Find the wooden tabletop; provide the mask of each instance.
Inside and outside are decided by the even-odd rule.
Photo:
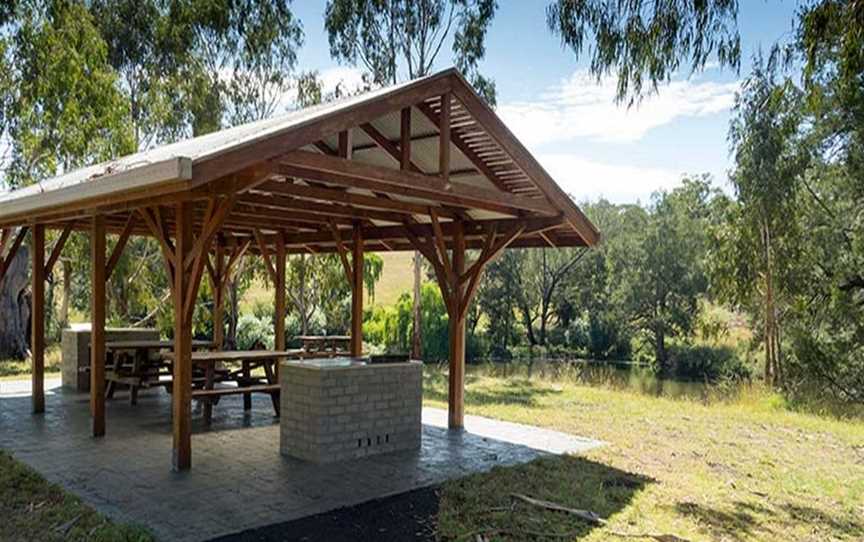
[[[330,341],[350,341],[350,336],[342,335],[302,335],[295,337],[302,341],[312,342],[315,341],[325,342]]]
[[[303,351],[299,350],[276,351],[253,350],[255,351],[221,351],[193,352],[191,358],[193,362],[198,363],[230,362],[251,361],[262,361],[286,359],[298,356]],[[173,353],[166,353],[162,356],[167,359],[173,359]]]
[[[175,343],[169,340],[129,340],[125,341],[114,341],[106,342],[105,346],[109,349],[120,350],[129,349],[127,350],[140,349],[173,349]],[[214,342],[203,340],[192,340],[192,348],[210,348],[214,347]]]

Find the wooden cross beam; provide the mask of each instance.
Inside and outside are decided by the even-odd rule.
[[[53,247],[50,255],[44,266],[44,275],[47,276],[51,275],[54,266],[59,258],[66,243],[73,229],[73,222],[68,222],[62,231],[60,236],[55,243]]]
[[[136,225],[136,216],[134,213],[130,213],[126,223],[113,249],[110,257],[107,263],[105,275],[108,281],[112,275],[115,269],[129,240]]]
[[[352,285],[353,268],[347,257],[347,250],[342,241],[341,235],[334,221],[331,221],[329,225],[337,249],[348,283]]]
[[[366,195],[348,192],[343,189],[328,188],[295,183],[287,183],[272,182],[262,185],[260,189],[271,193],[288,195],[300,198],[322,200],[349,205],[385,209],[396,213],[413,214],[427,214],[429,206]],[[455,218],[455,213],[446,209],[439,208],[439,214],[444,217]]]
[[[259,229],[254,229],[254,235],[263,260],[265,264],[265,268],[274,284],[276,281],[276,270],[273,264],[267,244],[263,235]]]
[[[451,204],[462,207],[483,209],[508,214],[521,215],[524,210],[544,214],[558,214],[558,210],[544,199],[522,197],[508,192],[440,179],[420,174],[357,162],[306,151],[292,151],[284,155],[279,170],[284,174],[327,183],[419,198]]]
[[[168,237],[167,231],[163,228],[164,224],[159,218],[157,206],[155,209],[149,208],[142,208],[139,212],[150,230],[151,234],[156,238],[163,254],[163,259],[171,288],[173,289],[175,282],[174,278],[175,274],[174,261],[174,248]]]
[[[525,224],[526,228],[522,235],[534,234],[540,231],[563,227],[563,218],[558,217],[542,217],[518,219],[502,219],[480,220],[468,222],[462,221],[466,238],[470,239],[485,238],[485,231],[496,223],[500,231],[508,231],[516,225]],[[407,221],[400,226],[380,226],[363,228],[364,241],[393,241],[406,240],[411,232],[415,236],[434,238],[433,224],[424,224]],[[329,243],[333,241],[332,227],[330,232],[306,232],[286,234],[284,239],[289,247],[312,244]],[[452,239],[457,221],[440,222],[439,216],[439,226],[445,239]],[[339,229],[340,238],[344,241],[350,240],[346,228]]]

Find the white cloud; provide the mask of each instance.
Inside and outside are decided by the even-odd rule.
[[[682,174],[667,169],[603,163],[569,154],[547,153],[539,153],[537,159],[562,188],[566,192],[574,197],[577,202],[588,200],[594,201],[602,197],[616,203],[633,203],[640,201],[644,204],[649,202],[652,193],[660,189],[671,190],[681,183]]]
[[[342,66],[337,66],[322,70],[319,75],[320,80],[322,84],[322,89],[325,94],[335,91],[337,87],[341,86],[341,90],[345,93],[350,93],[363,86],[363,71],[357,68]]]
[[[522,141],[531,146],[580,138],[586,138],[603,142],[632,142],[641,139],[649,130],[672,122],[680,117],[699,117],[724,111],[732,106],[739,83],[721,83],[706,81],[674,81],[661,87],[657,95],[650,96],[631,108],[615,104],[616,83],[614,78],[605,78],[598,84],[586,71],[577,71],[570,77],[541,93],[538,100],[530,102],[513,102],[500,104],[497,112]]]

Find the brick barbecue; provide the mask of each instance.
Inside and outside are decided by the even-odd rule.
[[[282,454],[317,463],[327,463],[394,451],[419,449],[421,441],[422,363],[414,361],[399,363],[368,364],[360,361],[347,359],[283,362],[279,372],[281,387],[280,449]]]

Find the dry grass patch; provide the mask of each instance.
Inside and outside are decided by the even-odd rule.
[[[498,470],[444,486],[440,528],[445,540],[461,539],[477,530],[489,530],[489,540],[543,539],[553,534],[569,539],[598,541],[613,538],[615,533],[672,534],[687,540],[864,540],[864,427],[860,420],[840,420],[788,411],[770,394],[761,390],[741,394],[733,401],[706,402],[657,398],[618,390],[583,386],[572,382],[517,378],[503,379],[468,370],[466,401],[468,413],[545,427],[607,441],[607,446],[587,453],[581,458],[549,458],[524,467]],[[601,528],[582,524],[570,515],[519,508],[517,514],[487,512],[509,506],[514,490],[573,508],[592,510],[610,522]],[[446,407],[446,377],[431,367],[426,374],[427,405]],[[637,481],[622,490],[613,480]]]

